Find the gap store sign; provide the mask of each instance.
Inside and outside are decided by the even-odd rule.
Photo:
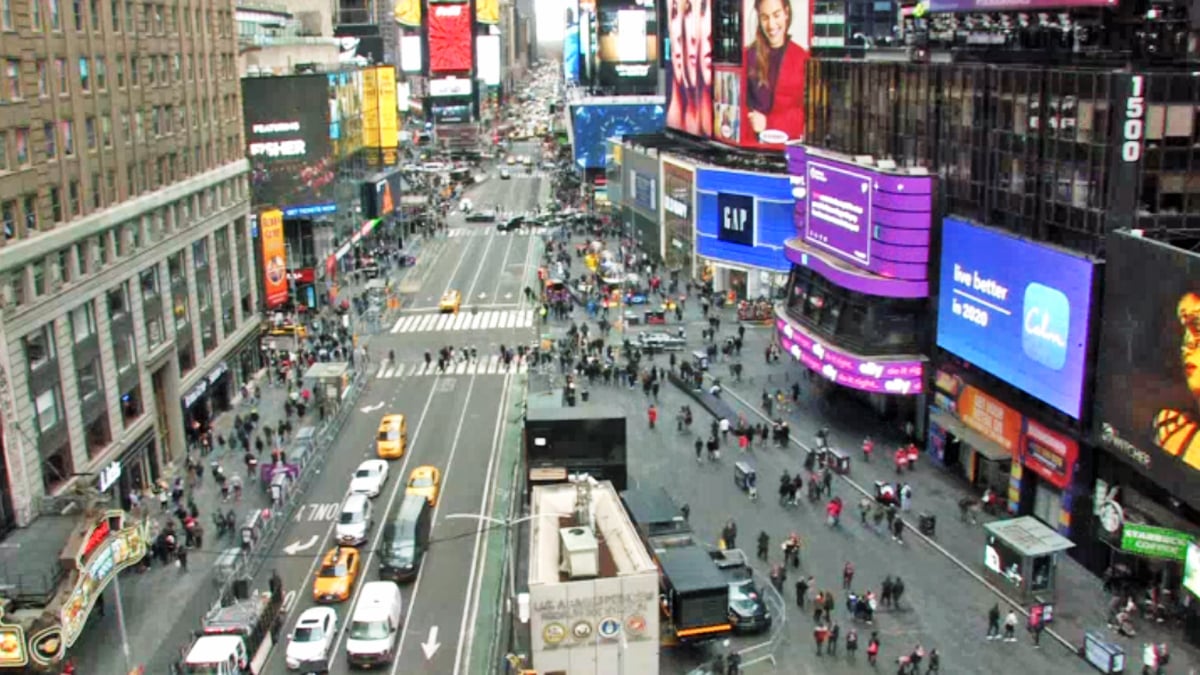
[[[1078,420],[1083,402],[1095,263],[1088,259],[961,220],[946,218],[943,222],[943,236],[937,334],[938,345]]]
[[[793,207],[788,176],[703,168],[696,170],[696,198],[697,202],[696,247],[699,256],[740,266],[783,272],[790,270],[790,265],[784,254],[784,244],[794,233],[790,215]]]

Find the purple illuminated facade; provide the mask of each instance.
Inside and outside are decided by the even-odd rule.
[[[794,264],[808,267],[842,287],[871,295],[902,298],[923,298],[929,295],[929,245],[932,222],[933,178],[888,172],[861,166],[799,145],[789,145],[786,150],[793,195],[795,199],[794,222],[797,238],[787,241],[786,257]]]
[[[926,362],[922,359],[913,358],[891,359],[873,359],[854,355],[841,351],[818,340],[777,310],[776,323],[779,342],[783,350],[806,367],[839,385],[871,393],[891,395],[922,395]]]
[[[930,0],[928,11],[933,12],[984,12],[1017,11],[1064,10],[1076,7],[1114,7],[1118,4],[1116,0]]]

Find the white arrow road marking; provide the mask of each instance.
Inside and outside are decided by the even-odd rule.
[[[294,555],[299,552],[306,550],[316,545],[319,536],[314,534],[306,542],[302,543],[299,541],[293,542],[282,549],[289,555]]]
[[[430,628],[429,635],[426,641],[420,644],[426,660],[430,660],[436,653],[440,647],[440,643],[437,640],[439,626],[435,625]]]
[[[373,406],[367,406],[360,408],[360,411],[364,413],[369,413],[382,408],[386,404],[382,401],[377,404]]]
[[[509,293],[505,293],[503,297],[507,300],[507,299],[511,299],[513,295],[510,291]]]
[[[487,293],[485,292],[480,292],[477,297],[480,299],[483,299],[487,297]]]

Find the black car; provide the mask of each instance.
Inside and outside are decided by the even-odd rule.
[[[516,216],[505,222],[497,224],[497,231],[504,232],[508,232],[516,230],[523,226],[525,223],[525,216]]]
[[[772,624],[772,618],[760,591],[751,577],[729,583],[729,618],[736,632],[743,633],[756,633],[769,630]]]
[[[473,211],[465,217],[466,222],[495,222],[497,217],[495,212],[491,211]]]
[[[644,350],[653,352],[680,351],[684,350],[686,346],[686,340],[677,336],[664,332],[639,333],[637,340],[640,347]]]

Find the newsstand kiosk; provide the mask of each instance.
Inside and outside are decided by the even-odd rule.
[[[1074,546],[1072,542],[1030,515],[1016,518],[991,522],[984,525],[986,536],[984,558],[984,574],[990,581],[1007,590],[1023,604],[1041,604],[1051,606],[1047,622],[1052,620],[1052,605],[1056,589],[1056,574],[1058,555]]]

